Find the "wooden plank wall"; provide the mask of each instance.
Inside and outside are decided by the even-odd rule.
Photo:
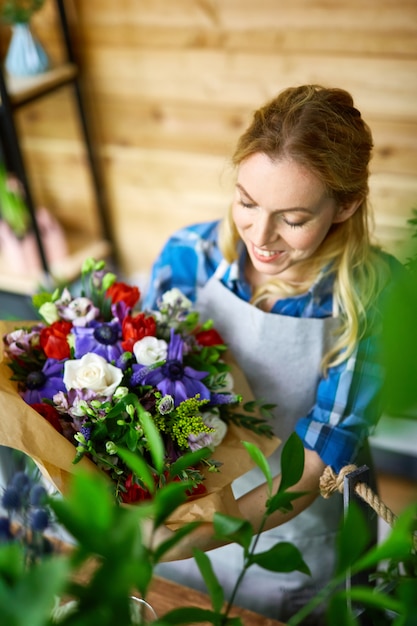
[[[187,223],[221,217],[229,202],[233,175],[228,160],[237,138],[247,124],[252,111],[283,88],[309,81],[348,89],[374,132],[375,152],[372,164],[371,195],[378,238],[392,251],[402,253],[399,244],[407,235],[406,221],[417,201],[417,0],[226,0],[66,0],[78,58],[82,68],[84,89],[110,211],[110,219],[121,267],[127,275],[146,272],[170,232]],[[85,222],[85,228],[94,233],[93,201],[69,94],[59,93],[19,113],[19,123],[38,199],[55,210],[67,228]],[[46,6],[34,17],[33,26],[55,63],[63,55],[56,36],[53,0],[48,0]]]

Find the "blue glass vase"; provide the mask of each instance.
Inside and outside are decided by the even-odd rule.
[[[40,43],[34,36],[31,30],[29,23],[17,23],[12,26],[12,36],[5,60],[5,67],[9,74],[15,76],[32,76],[43,72],[47,70],[49,66],[49,60],[47,55]]]

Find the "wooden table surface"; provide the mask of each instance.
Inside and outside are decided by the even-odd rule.
[[[154,577],[147,599],[154,609],[157,615],[161,617],[170,610],[181,607],[192,606],[204,609],[211,609],[211,604],[209,598],[206,594],[200,592],[163,578]],[[283,623],[260,615],[244,609],[234,607],[230,616],[237,616],[241,617],[244,626],[284,626]],[[200,621],[199,626],[204,626]]]
[[[212,609],[211,603],[208,595],[183,585],[158,576],[154,576],[151,583],[150,589],[147,595],[146,599],[160,619],[168,612],[174,609],[186,607],[196,607],[204,609]],[[286,626],[282,622],[274,620],[248,610],[234,606],[229,616],[240,616],[244,626]],[[78,573],[74,578],[76,582],[80,583],[87,582],[98,564],[93,558],[86,562]],[[210,626],[200,622],[197,626]],[[134,596],[140,597],[139,594],[133,593]],[[68,545],[68,551],[73,550]]]

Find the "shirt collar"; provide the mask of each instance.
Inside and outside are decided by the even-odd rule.
[[[251,289],[245,277],[245,265],[247,257],[247,251],[241,240],[239,243],[239,252],[238,259],[231,264],[225,275],[224,280],[225,284],[236,293],[240,293],[244,295],[246,300],[251,298]],[[305,293],[294,297],[306,297],[308,294],[316,303],[333,294],[334,278],[334,272],[329,271],[331,266],[327,264],[320,272],[316,280]]]

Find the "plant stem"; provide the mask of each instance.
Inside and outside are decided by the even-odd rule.
[[[249,551],[244,560],[244,564],[242,570],[239,575],[236,581],[231,595],[225,610],[224,617],[222,620],[222,625],[227,623],[228,616],[233,606],[234,600],[241,583],[247,571],[252,563],[251,557],[255,552],[258,541],[263,530],[268,516],[267,511],[263,516],[258,530],[256,534],[252,545]]]

